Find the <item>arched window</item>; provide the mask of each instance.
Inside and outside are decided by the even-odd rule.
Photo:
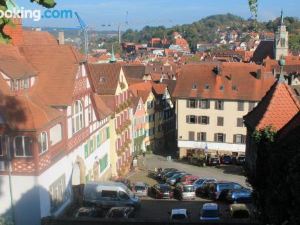
[[[83,128],[84,127],[84,123],[83,108],[81,101],[77,100],[79,101],[74,102],[76,103],[72,106],[72,132],[73,134],[77,132]]]
[[[42,132],[40,135],[40,152],[41,154],[47,151],[48,149],[48,137],[46,132]]]

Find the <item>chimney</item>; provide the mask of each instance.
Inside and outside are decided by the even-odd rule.
[[[22,45],[23,43],[23,37],[22,20],[19,18],[13,18],[12,21],[13,25],[7,24],[5,26],[3,32],[11,38],[11,43],[14,45]]]
[[[65,43],[65,39],[63,30],[62,32],[61,30],[58,34],[58,41],[59,45],[64,45]]]

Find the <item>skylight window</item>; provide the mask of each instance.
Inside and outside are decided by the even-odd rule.
[[[103,77],[100,77],[100,82],[104,83],[105,81],[105,77],[101,76]]]
[[[194,83],[192,86],[193,91],[194,90],[197,89],[197,85]]]
[[[221,91],[224,91],[224,85],[221,85],[220,88]]]
[[[205,84],[205,88],[204,86],[205,90],[209,90],[210,89],[210,85],[209,84]]]

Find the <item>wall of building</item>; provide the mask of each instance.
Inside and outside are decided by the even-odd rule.
[[[178,139],[178,147],[183,148],[205,148],[206,144],[207,144],[208,149],[221,151],[223,150],[227,151],[244,152],[245,150],[245,144],[234,144],[234,135],[239,134],[246,135],[246,127],[237,127],[237,118],[243,118],[248,112],[249,106],[249,102],[244,102],[244,111],[238,111],[238,101],[224,101],[224,110],[215,110],[215,101],[213,100],[210,101],[210,109],[191,108],[187,108],[187,99],[177,99],[177,117]],[[205,116],[209,116],[209,124],[206,125],[202,124],[190,124],[186,122],[186,115]],[[216,143],[214,139],[216,133],[222,133],[226,134],[226,143]],[[198,132],[206,132],[206,142],[200,142],[196,141]],[[217,117],[224,117],[224,122],[223,126],[217,126]],[[195,141],[189,141],[189,131],[195,132]]]

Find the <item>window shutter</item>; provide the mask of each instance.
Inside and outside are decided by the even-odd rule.
[[[215,109],[218,109],[218,102],[219,101],[215,100]]]
[[[207,109],[210,109],[210,100],[207,100]]]
[[[233,142],[236,143],[236,135],[234,135],[233,138]]]
[[[186,123],[189,123],[189,116],[186,116]]]
[[[201,124],[201,116],[199,116],[197,117],[198,123],[199,124]]]
[[[186,100],[186,107],[189,108],[189,100]]]
[[[226,134],[223,134],[223,142],[226,142]]]
[[[210,124],[210,119],[211,118],[207,117],[207,124]]]
[[[217,142],[217,134],[215,132],[214,137],[214,141]]]

